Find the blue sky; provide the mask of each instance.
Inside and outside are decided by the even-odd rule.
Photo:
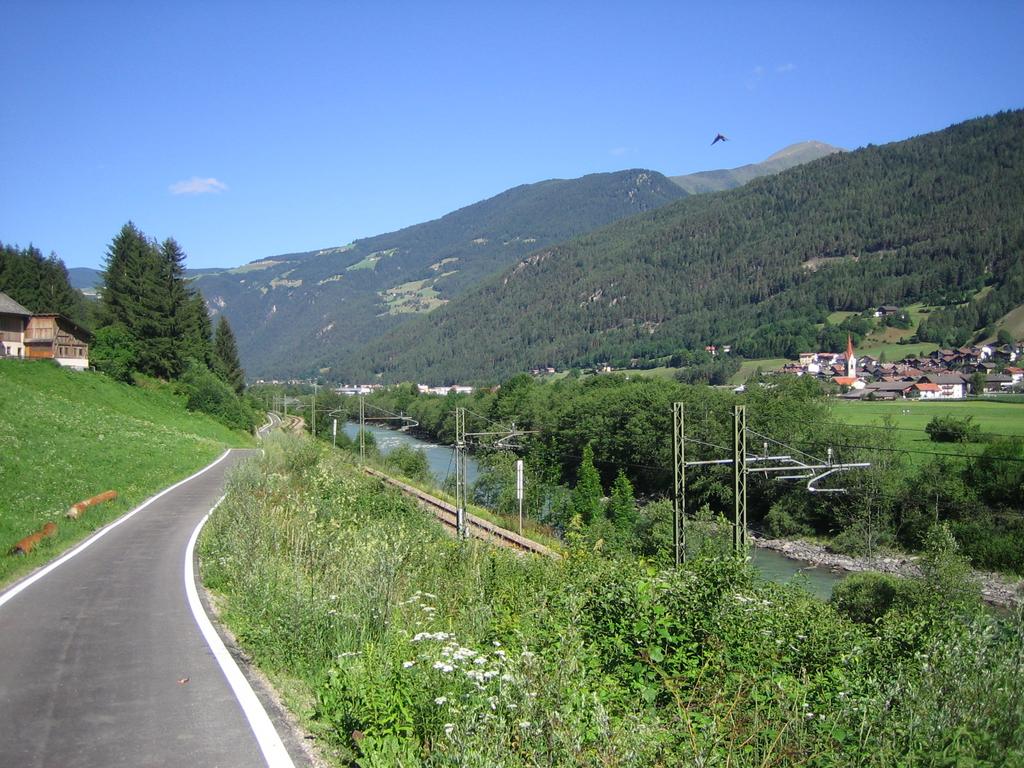
[[[4,51],[0,68],[0,241],[55,252],[70,266],[101,267],[109,241],[128,219],[153,238],[176,237],[193,267],[232,266],[269,255],[332,246],[425,221],[524,183],[642,166],[671,175],[758,162],[792,142],[815,139],[849,149],[903,139],[980,115],[1024,106],[1024,2],[619,2],[615,3],[497,2],[145,2],[6,0],[0,6]],[[733,140],[709,146],[717,131]]]

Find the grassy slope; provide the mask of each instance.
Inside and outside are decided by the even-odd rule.
[[[1005,329],[1016,339],[1020,339],[1024,338],[1024,306],[1019,306],[1009,312],[1001,318],[997,324],[997,329]],[[988,341],[993,341],[996,336],[988,337]]]
[[[48,362],[0,361],[0,471],[3,482],[0,507],[0,584],[30,571],[162,488],[194,472],[218,456],[228,446],[248,445],[250,439],[202,415],[188,413],[179,399],[167,391],[125,386],[98,374],[68,371]],[[7,552],[20,539],[51,521],[58,523],[59,534],[26,557],[8,557]],[[79,521],[64,520],[63,514],[71,504],[109,489],[118,491],[118,500],[89,509]]]

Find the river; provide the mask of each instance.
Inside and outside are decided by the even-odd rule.
[[[833,587],[843,576],[821,568],[808,567],[809,564],[790,559],[774,551],[755,547],[752,550],[752,563],[765,579],[777,583],[789,583],[795,580],[811,593],[822,599],[826,599],[831,595]],[[443,484],[447,477],[454,474],[455,467],[452,447],[429,443],[408,433],[368,424],[367,431],[372,434],[381,453],[386,454],[400,445],[407,445],[424,450],[430,470],[438,484]],[[477,462],[471,457],[467,458],[467,482],[473,484],[479,473]],[[358,424],[349,422],[344,427],[345,434],[354,439],[358,437]]]

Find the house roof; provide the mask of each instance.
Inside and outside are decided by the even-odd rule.
[[[0,292],[0,313],[7,314],[12,314],[24,316],[31,316],[32,313],[26,308],[8,296],[7,294]]]
[[[914,388],[920,391],[930,391],[934,392],[941,391],[941,388],[937,384],[927,383],[918,383],[914,385]]]
[[[63,315],[55,313],[40,313],[31,315],[32,318],[55,318],[63,329],[70,332],[88,342],[92,341],[92,333],[71,319]]]
[[[905,380],[900,380],[896,381],[880,381],[868,385],[868,389],[875,391],[901,392],[909,389],[914,385],[913,382]]]

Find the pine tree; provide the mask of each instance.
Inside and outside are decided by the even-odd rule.
[[[54,313],[63,315],[81,324],[86,320],[86,308],[81,294],[72,287],[64,263],[54,254],[44,258],[39,250],[31,245],[24,250],[0,244],[0,290],[32,311],[38,313]]]
[[[235,338],[227,319],[221,314],[214,336],[213,347],[213,370],[240,395],[245,389],[245,375],[239,360]]]
[[[183,275],[184,254],[172,238],[157,247],[134,224],[128,222],[109,246],[104,273],[100,326],[123,329],[131,339],[136,352],[135,363],[140,372],[160,378],[176,378],[182,371],[182,349],[181,334],[187,298]]]
[[[151,248],[144,235],[133,223],[127,222],[108,248],[102,279],[101,304],[99,318],[101,327],[115,326],[125,329],[136,339],[137,295],[137,287],[142,276]]]
[[[603,497],[603,491],[599,474],[594,465],[594,456],[592,447],[589,443],[585,446],[581,464],[578,473],[577,482],[572,494],[572,504],[574,513],[578,515],[584,524],[589,524],[600,516]]]
[[[608,519],[620,530],[626,532],[632,531],[635,526],[637,515],[634,491],[632,484],[624,472],[620,469],[611,489],[609,502],[606,512]]]
[[[207,308],[202,295],[197,292],[189,292],[183,309],[180,327],[181,335],[181,357],[185,362],[193,360],[210,368],[213,363],[212,326]]]

